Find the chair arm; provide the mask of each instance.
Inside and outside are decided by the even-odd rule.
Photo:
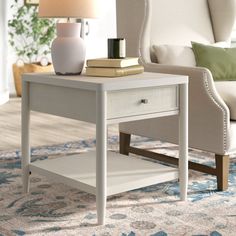
[[[228,147],[227,146],[228,131],[230,126],[230,113],[228,107],[218,93],[215,87],[214,81],[211,73],[208,69],[200,67],[188,67],[168,65],[162,65],[155,63],[144,63],[145,71],[150,72],[163,73],[185,75],[189,76],[189,125],[190,131],[199,132],[195,129],[199,129],[203,127],[207,131],[222,138],[224,143],[222,148],[226,151]]]
[[[214,81],[211,72],[207,68],[201,67],[189,67],[170,65],[163,65],[155,63],[148,63],[144,65],[146,72],[152,72],[170,74],[186,75],[189,76],[189,81],[190,101],[192,97],[192,99],[195,104],[200,106],[200,107],[205,105],[204,101],[210,101],[215,109],[223,115],[227,117],[224,118],[229,121],[230,119],[230,115],[228,107],[218,93],[215,87]],[[198,96],[203,95],[200,97]],[[191,102],[190,105],[191,108]]]

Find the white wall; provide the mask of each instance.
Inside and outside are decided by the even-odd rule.
[[[9,97],[8,79],[7,76],[7,66],[6,68],[7,62],[7,2],[6,0],[2,1],[2,0],[0,2],[0,48],[0,94],[0,105],[8,101]]]
[[[103,0],[102,14],[100,18],[98,19],[89,20],[89,24],[90,28],[88,37],[86,37],[87,49],[87,58],[106,57],[107,57],[107,39],[116,37],[116,0]]]
[[[15,88],[13,75],[12,66],[17,60],[18,58],[15,53],[14,49],[11,47],[10,46],[7,38],[7,64],[5,65],[7,72],[6,70],[6,74],[8,79],[8,84],[10,95],[11,96],[15,96],[16,94]],[[6,8],[7,16],[7,23],[9,19],[12,19],[13,11],[10,7],[14,2],[14,0],[0,0],[1,3],[1,1],[6,2]],[[25,0],[21,0],[23,4],[23,2]],[[7,36],[7,31],[6,34]]]

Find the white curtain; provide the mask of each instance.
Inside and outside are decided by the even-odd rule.
[[[8,0],[0,0],[0,105],[3,104],[9,100],[9,90],[8,86],[7,69],[7,4]]]

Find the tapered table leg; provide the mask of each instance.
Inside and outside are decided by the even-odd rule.
[[[22,153],[22,158],[21,162],[22,166],[22,174],[23,188],[23,192],[28,194],[29,190],[29,173],[30,155],[30,151],[29,134],[30,118],[29,99],[29,83],[23,81],[22,86],[22,99],[21,124],[22,124],[21,141],[22,149],[21,147]]]
[[[107,112],[107,96],[106,92],[101,91],[97,91],[96,106],[96,200],[97,212],[98,224],[102,226],[105,222],[106,205],[107,189],[107,126],[106,122]]]
[[[187,199],[188,179],[188,84],[184,84],[180,85],[180,104],[179,125],[179,169],[180,189],[180,197],[182,201],[188,200]]]

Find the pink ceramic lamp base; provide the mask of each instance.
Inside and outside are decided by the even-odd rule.
[[[86,48],[84,40],[80,37],[81,23],[57,23],[57,38],[53,41],[52,46],[52,60],[54,68],[56,74],[61,75],[76,75],[81,74],[83,69],[85,60]]]

